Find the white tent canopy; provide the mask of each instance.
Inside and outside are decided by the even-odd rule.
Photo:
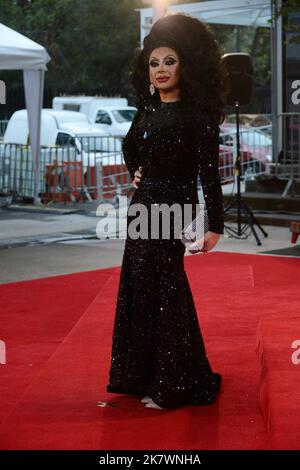
[[[28,114],[30,140],[33,163],[33,167],[35,175],[35,202],[39,202],[39,187],[40,181],[39,177],[40,165],[40,120],[43,96],[44,80],[44,71],[47,70],[46,63],[51,59],[45,48],[19,33],[11,29],[0,23],[0,69],[5,70],[23,70],[23,74],[25,90],[25,97]]]
[[[184,12],[207,23],[235,25],[259,27],[271,27],[268,21],[271,17],[271,0],[214,0],[209,1],[180,4],[180,1],[176,4],[170,5],[166,8],[171,12]],[[149,33],[152,26],[151,21],[153,13],[153,8],[140,8],[134,10],[140,12],[140,33],[141,45],[145,36]]]

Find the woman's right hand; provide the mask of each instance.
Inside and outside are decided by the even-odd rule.
[[[138,186],[140,182],[142,175],[142,171],[143,167],[141,166],[139,166],[139,169],[135,171],[134,176],[133,182],[132,183],[135,188],[138,188]]]

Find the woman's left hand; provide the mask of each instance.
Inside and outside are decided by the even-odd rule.
[[[204,243],[202,249],[199,251],[203,252],[207,252],[213,249],[214,247],[218,242],[221,236],[221,234],[210,231],[207,231],[204,237]]]

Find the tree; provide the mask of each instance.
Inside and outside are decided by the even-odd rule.
[[[291,33],[286,35],[287,40],[284,44],[289,43],[300,44],[300,9],[299,0],[282,0],[282,4],[280,8],[278,6],[278,0],[272,0],[273,10],[274,13],[271,19],[267,21],[273,25],[274,23],[280,16],[284,19],[283,24],[283,29],[285,33]]]
[[[68,94],[75,93],[129,96],[132,93],[129,80],[129,67],[134,47],[138,46],[139,34],[139,14],[133,10],[141,5],[138,0],[120,0],[116,2],[109,0],[87,0],[83,2],[79,0],[18,0],[14,1],[0,0],[1,22],[45,46],[51,58],[45,78],[46,96],[50,97],[63,93]],[[13,88],[15,93],[17,88],[23,87],[21,74],[12,72],[2,72],[1,76],[5,75],[5,79],[8,84],[8,95]]]
[[[45,93],[44,106],[51,106],[52,97],[61,94],[101,94],[110,96],[119,95],[128,97],[130,104],[134,104],[134,95],[129,76],[129,72],[133,50],[139,43],[139,14],[134,9],[146,6],[139,0],[21,0],[0,0],[1,21],[8,26],[22,33],[46,47],[51,57],[45,77]],[[215,24],[207,24],[215,37],[222,46],[225,52],[236,52],[238,48],[242,51],[249,52],[255,61],[255,77],[257,86],[267,88],[270,78],[268,28],[256,30],[252,27]],[[7,82],[7,106],[8,114],[24,105],[24,93],[21,72],[1,72],[1,78]],[[179,3],[190,3],[182,0]],[[258,99],[257,106],[261,105]]]

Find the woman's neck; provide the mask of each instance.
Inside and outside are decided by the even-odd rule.
[[[180,99],[180,92],[176,90],[177,91],[169,92],[165,92],[165,93],[161,91],[159,93],[161,102],[172,102],[179,101]]]

